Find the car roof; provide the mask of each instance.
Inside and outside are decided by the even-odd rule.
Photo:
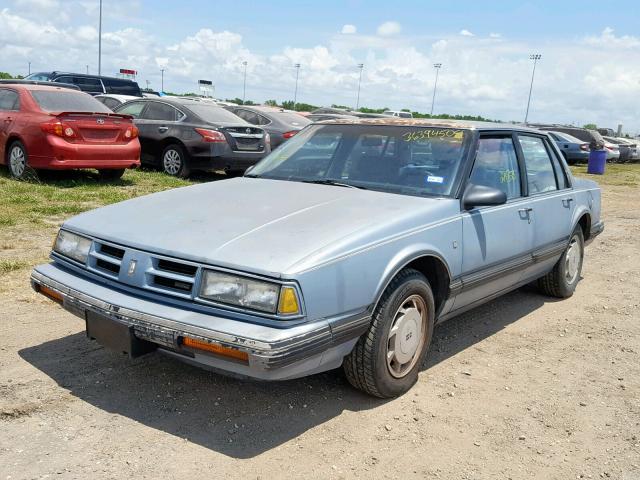
[[[38,74],[59,75],[72,75],[77,77],[92,78],[108,79],[117,80],[121,80],[130,82],[135,83],[133,79],[114,77],[113,76],[97,75],[90,74],[78,73],[63,71],[52,71],[50,72],[37,72]]]
[[[366,118],[344,119],[334,119],[317,122],[319,124],[338,124],[361,125],[378,125],[401,126],[430,127],[437,127],[473,130],[501,130],[510,131],[514,130],[540,133],[539,130],[520,124],[513,124],[493,122],[479,121],[450,120],[446,119],[425,119],[386,117],[384,118]]]
[[[100,94],[95,96],[97,99],[97,97],[104,98],[112,98],[123,101],[127,101],[132,100],[144,98],[145,97],[139,97],[130,95],[114,94]]]
[[[79,93],[84,93],[78,88],[71,88],[67,86],[63,86],[47,85],[33,83],[5,83],[0,83],[0,87],[9,87],[17,89],[29,90],[48,91],[71,91]]]

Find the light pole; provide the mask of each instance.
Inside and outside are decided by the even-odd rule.
[[[541,59],[541,54],[532,54],[529,59],[534,61],[533,65],[531,81],[530,88],[527,105],[524,123],[527,124],[529,110],[533,84],[534,80],[535,72],[537,61]]]
[[[164,73],[165,69],[161,69],[161,92],[164,92]]]
[[[296,68],[296,77],[295,84],[294,97],[293,110],[295,110],[295,108],[297,101],[297,94],[298,86],[299,72],[301,65],[300,63],[296,63],[295,65],[294,63],[294,68]]]
[[[31,71],[31,63],[29,60],[28,65],[28,75],[30,75]]]
[[[86,65],[86,74],[89,74],[89,65]]]
[[[356,111],[358,110],[359,106],[360,91],[361,87],[362,72],[364,67],[364,63],[361,63],[356,66],[359,68],[359,80],[358,85],[357,96]]]
[[[98,61],[98,76],[102,75],[101,74],[101,43],[102,21],[102,0],[99,0],[99,30]]]
[[[434,83],[433,93],[431,109],[430,113],[431,117],[433,115],[435,100],[437,84],[438,79],[439,71],[442,66],[442,63],[436,63],[432,65],[436,70],[435,82]]]
[[[243,99],[243,104],[245,103],[246,95],[246,82],[247,70],[247,66],[248,62],[247,61],[243,61],[242,64],[244,67],[244,71],[243,90],[243,96],[242,101]]]

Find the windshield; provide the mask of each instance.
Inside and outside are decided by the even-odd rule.
[[[246,121],[225,109],[216,105],[196,104],[183,105],[186,107],[203,120],[208,123],[221,123],[244,124],[249,125]]]
[[[50,77],[50,73],[35,73],[25,76],[25,80],[40,81],[49,81]]]
[[[106,106],[88,94],[80,92],[53,90],[55,91],[36,90],[32,90],[31,94],[42,110],[48,112],[90,112],[111,113],[112,111]]]
[[[251,170],[249,176],[294,181],[338,183],[342,186],[350,186],[394,193],[421,196],[450,196],[470,137],[469,131],[459,129],[406,126],[371,125],[349,125],[329,124],[309,126],[266,157]]]

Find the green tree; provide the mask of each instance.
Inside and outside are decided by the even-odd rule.
[[[273,107],[277,107],[278,105],[276,100],[272,99],[268,100],[267,99],[264,103],[265,105]]]
[[[583,125],[583,128],[588,129],[594,130],[597,129],[597,125],[593,123],[591,123]]]
[[[9,79],[22,79],[25,78],[21,75],[14,76],[6,72],[0,72],[0,79],[4,79],[2,80]]]

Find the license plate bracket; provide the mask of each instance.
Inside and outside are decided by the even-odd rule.
[[[112,350],[128,354],[131,358],[135,358],[151,352],[157,348],[155,344],[135,337],[133,326],[130,326],[101,314],[91,311],[86,311],[85,319],[86,321],[86,333],[88,338],[96,341],[101,345]]]

